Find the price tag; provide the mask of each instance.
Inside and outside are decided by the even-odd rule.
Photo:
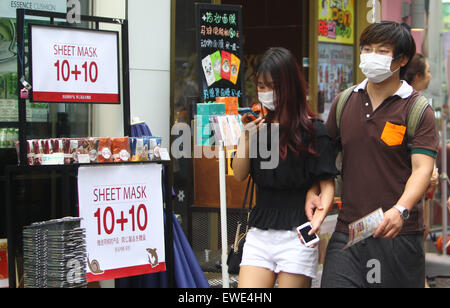
[[[87,277],[89,282],[166,271],[165,261],[163,215],[161,170],[161,165],[80,167],[78,177],[80,218],[82,216],[82,227],[86,229],[86,236],[88,259],[88,270]]]

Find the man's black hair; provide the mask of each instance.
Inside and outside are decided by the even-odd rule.
[[[405,23],[400,23],[389,21],[384,21],[372,24],[365,29],[360,38],[360,47],[368,45],[384,43],[394,46],[394,59],[397,60],[402,56],[409,58],[408,64],[400,70],[400,75],[402,79],[409,64],[416,53],[416,45],[411,33],[411,28]]]

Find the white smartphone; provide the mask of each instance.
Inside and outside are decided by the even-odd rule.
[[[319,236],[316,235],[318,234],[309,235],[308,233],[312,230],[312,226],[310,222],[308,222],[297,228],[297,231],[300,235],[303,240],[305,246],[310,247],[315,244],[317,244],[320,240]]]

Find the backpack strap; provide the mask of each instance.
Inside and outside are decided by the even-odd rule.
[[[407,122],[407,136],[408,140],[407,141],[407,145],[409,149],[412,147],[412,141],[415,135],[417,129],[419,125],[425,111],[429,105],[428,99],[424,96],[419,96],[417,100],[414,103],[408,115]]]
[[[344,109],[351,95],[354,91],[357,86],[358,85],[355,85],[343,91],[338,101],[336,109],[336,120],[338,131],[339,132],[340,132],[341,120]]]

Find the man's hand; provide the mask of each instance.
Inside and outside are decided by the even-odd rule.
[[[387,238],[391,239],[396,237],[402,229],[404,222],[400,212],[397,209],[393,208],[384,213],[384,218],[382,222],[374,234],[374,238]]]
[[[450,196],[447,202],[447,206],[449,211],[450,211]]]

